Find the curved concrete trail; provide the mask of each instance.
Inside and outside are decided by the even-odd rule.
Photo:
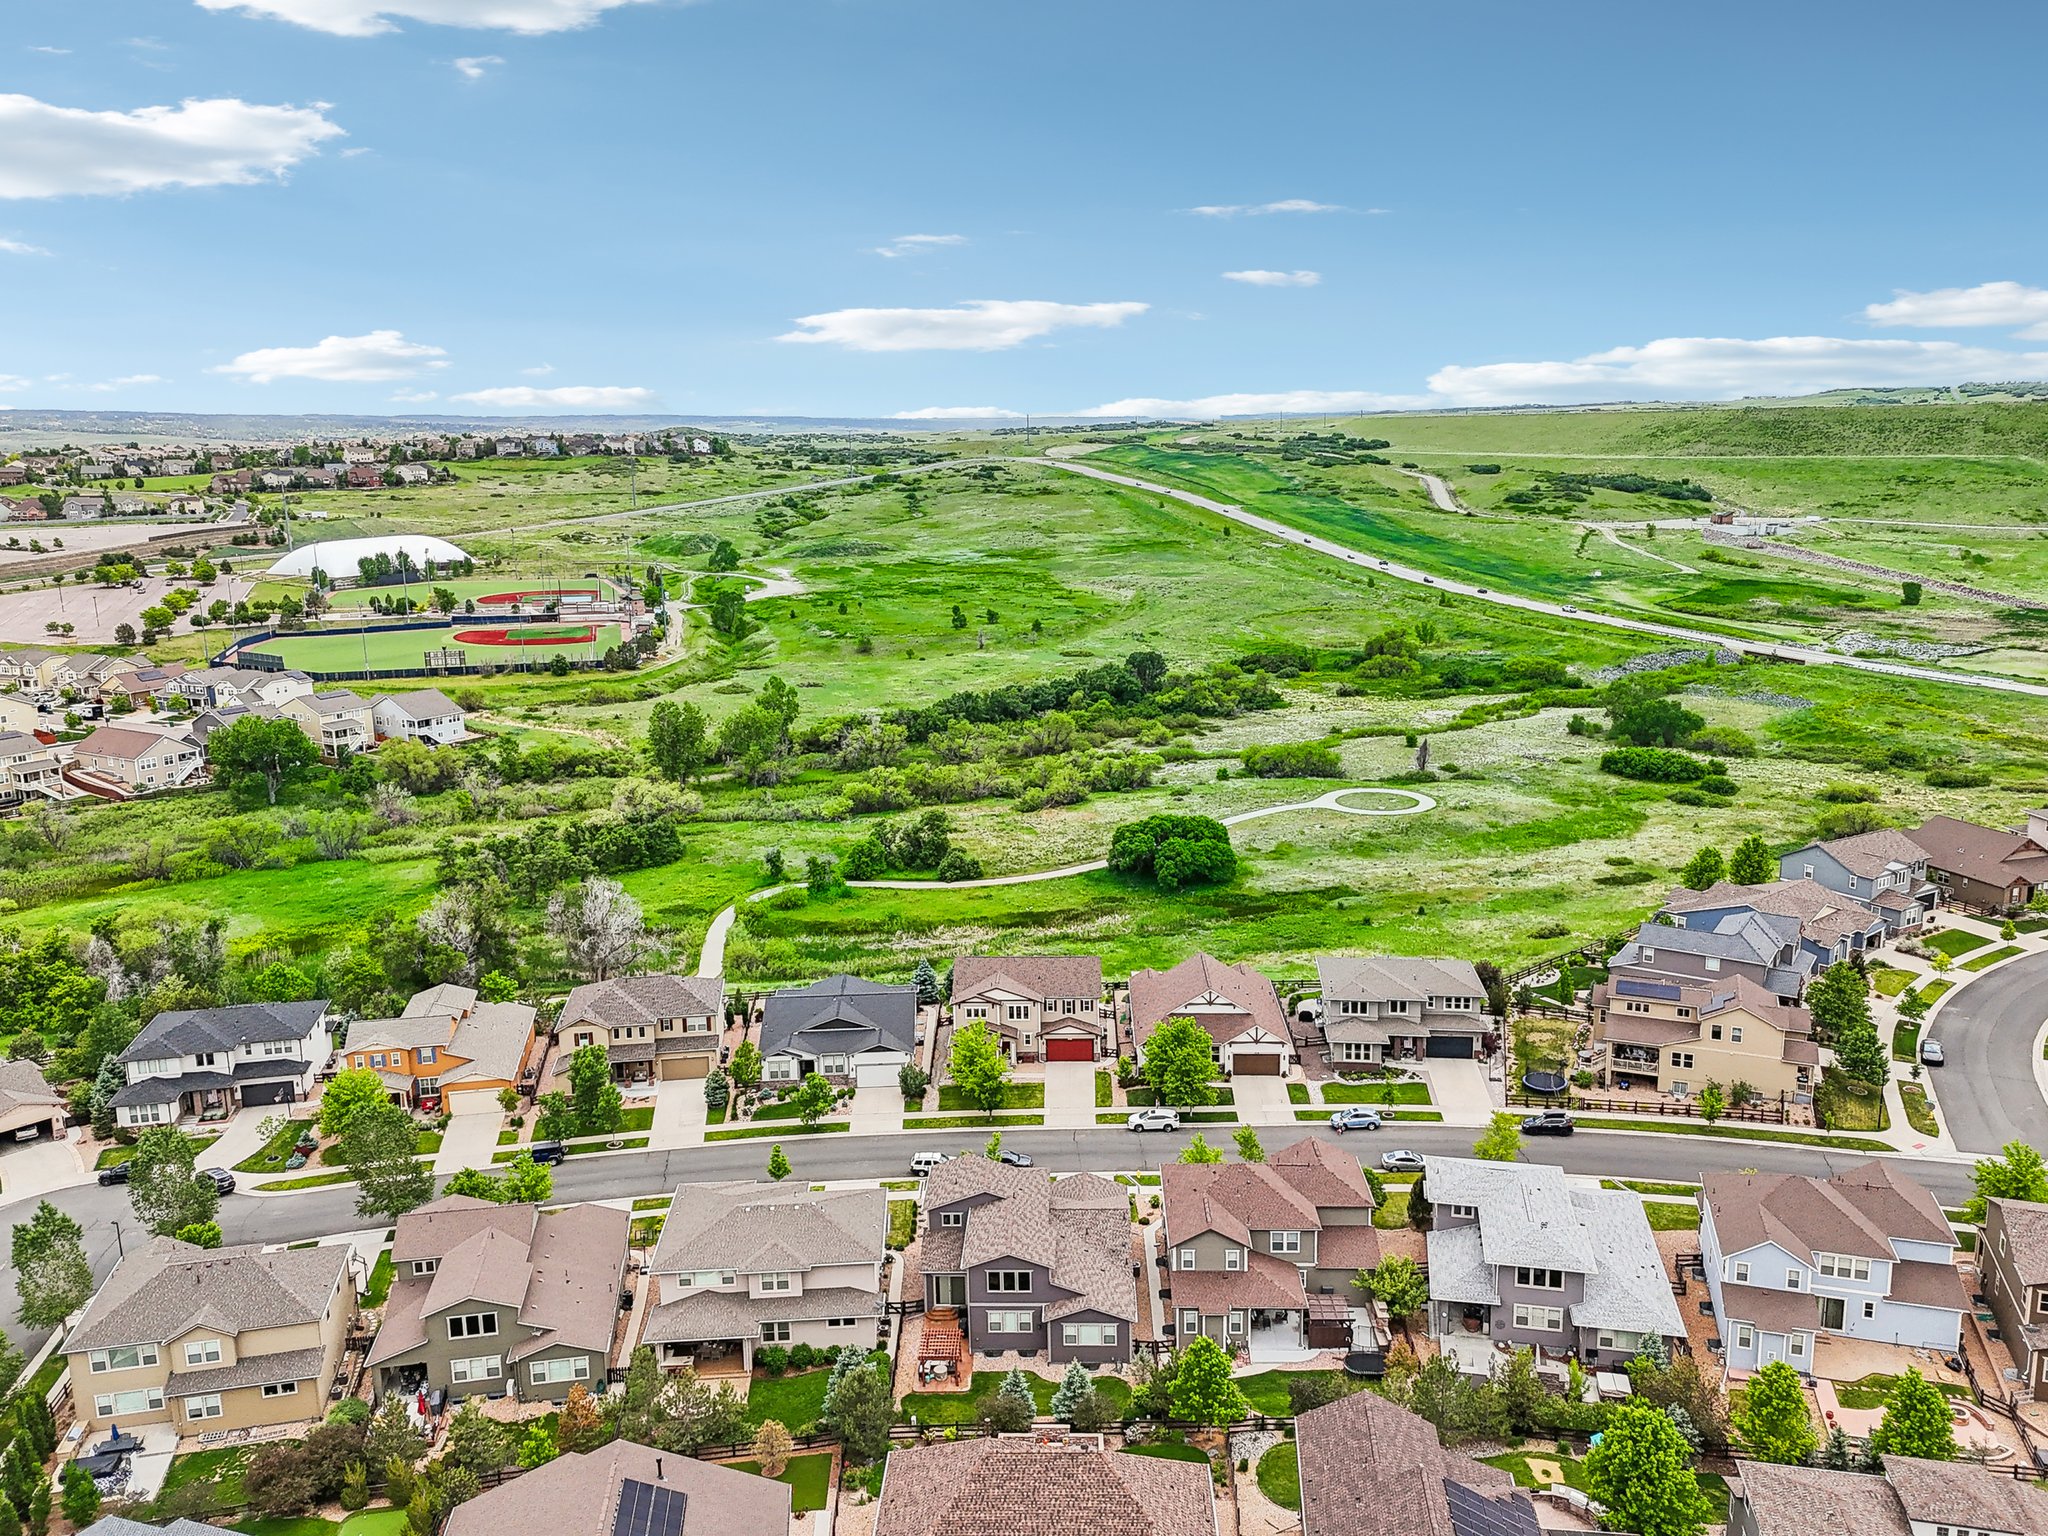
[[[1309,801],[1291,802],[1236,813],[1219,819],[1225,827],[1282,814],[1325,809],[1352,816],[1409,816],[1436,808],[1434,797],[1405,789],[1361,786],[1330,791]],[[847,881],[851,888],[886,890],[967,890],[1029,884],[1099,871],[1108,867],[1105,858],[1040,871],[956,881],[889,879]],[[696,974],[703,977],[722,976],[725,946],[738,908],[737,902],[719,912],[708,926]],[[1379,807],[1346,804],[1346,798],[1357,795],[1388,795],[1405,800],[1407,804]],[[786,883],[751,892],[744,900],[749,903],[760,901],[793,887]]]
[[[1727,634],[1582,610],[1576,606],[1497,592],[1371,556],[1334,541],[1205,496],[1069,460],[1042,458],[1025,460],[1179,501],[1316,552],[1403,581],[1432,586],[1442,591],[1501,607],[1730,650],[1771,659],[1829,666],[1926,681],[2048,698],[2048,684],[1853,657],[1794,645],[1748,639]]]

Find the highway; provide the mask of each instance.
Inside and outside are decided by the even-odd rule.
[[[1994,1152],[2013,1139],[2048,1148],[2048,1110],[2038,1074],[2043,1065],[2035,1041],[2048,1010],[2048,952],[2017,958],[1971,981],[1938,1010],[1924,1034],[1941,1042],[1947,1059],[1944,1067],[1924,1069],[1934,1086],[1943,1119],[1958,1147],[1975,1152]]]

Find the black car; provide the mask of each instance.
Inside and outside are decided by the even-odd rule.
[[[559,1141],[534,1141],[527,1149],[533,1162],[542,1165],[558,1165],[564,1162],[566,1155],[565,1145]]]
[[[1552,1110],[1528,1116],[1521,1121],[1521,1129],[1524,1134],[1535,1135],[1571,1135],[1575,1129],[1572,1116],[1564,1111]]]
[[[196,1174],[196,1178],[210,1181],[221,1196],[233,1193],[236,1188],[236,1182],[232,1173],[226,1169],[216,1167],[199,1170]]]
[[[127,1184],[130,1180],[131,1170],[128,1164],[124,1162],[101,1168],[96,1172],[97,1183],[101,1186],[114,1186]]]

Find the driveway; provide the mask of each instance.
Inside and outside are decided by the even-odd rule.
[[[1500,1105],[1488,1080],[1484,1064],[1468,1060],[1464,1061],[1440,1058],[1417,1062],[1413,1064],[1429,1083],[1435,1107],[1442,1112],[1445,1123],[1453,1125],[1482,1126],[1488,1124],[1492,1114]]]
[[[489,1112],[468,1112],[452,1115],[434,1160],[433,1170],[436,1175],[444,1177],[466,1167],[490,1172],[503,1116],[494,1109]]]
[[[2048,952],[2016,958],[1962,986],[1938,1009],[1924,1034],[1942,1042],[1948,1064],[1925,1072],[1933,1082],[1945,1125],[1957,1146],[1967,1152],[1994,1153],[2008,1141],[2020,1140],[2036,1146],[2048,1145],[2048,1101],[2044,1101],[2035,1041],[2048,1010]]]
[[[1094,1079],[1097,1068],[1093,1063],[1072,1061],[1045,1062],[1044,1071],[1045,1125],[1049,1128],[1093,1128],[1095,1113]]]
[[[37,1196],[87,1182],[91,1176],[83,1168],[74,1146],[67,1139],[12,1143],[0,1157],[0,1189],[9,1201]]]
[[[901,1131],[904,1106],[901,1090],[895,1084],[871,1085],[858,1086],[851,1102],[850,1121],[850,1134],[857,1135]]]
[[[1287,1079],[1277,1076],[1237,1075],[1232,1080],[1234,1102],[1240,1121],[1253,1126],[1294,1125],[1293,1110],[1287,1092]]]
[[[656,1085],[655,1109],[650,1132],[650,1150],[703,1145],[708,1116],[704,1079],[663,1080]]]

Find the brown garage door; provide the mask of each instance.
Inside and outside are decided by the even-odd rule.
[[[661,1058],[659,1062],[659,1076],[666,1080],[701,1078],[707,1076],[711,1059],[709,1053],[703,1054],[675,1055]]]
[[[1094,1061],[1094,1041],[1089,1038],[1076,1039],[1048,1039],[1045,1043],[1045,1059],[1049,1061]]]
[[[1248,1053],[1236,1054],[1233,1059],[1233,1074],[1238,1075],[1281,1075],[1281,1056],[1277,1053]]]

